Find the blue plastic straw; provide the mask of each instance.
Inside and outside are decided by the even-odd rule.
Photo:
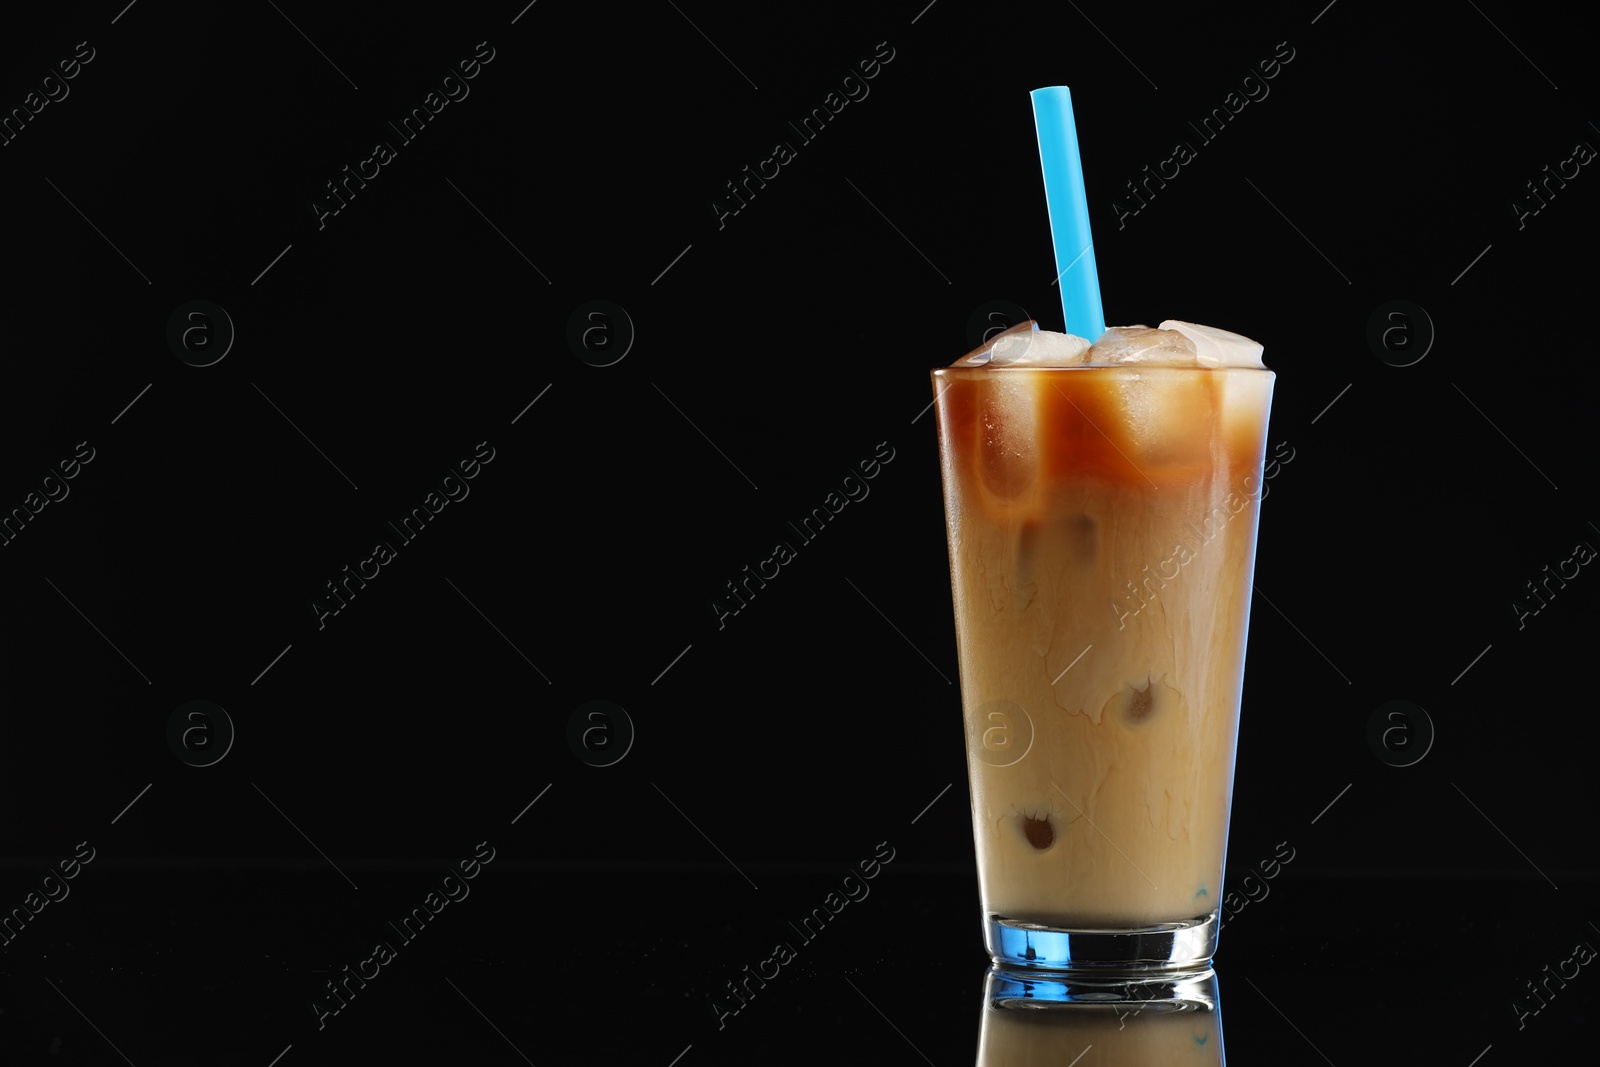
[[[1066,330],[1095,342],[1105,330],[1104,320],[1077,135],[1069,89],[1063,85],[1038,89],[1031,92]]]

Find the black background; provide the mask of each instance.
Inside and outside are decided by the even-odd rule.
[[[991,300],[1062,328],[1027,91],[1072,86],[1108,323],[1200,320],[1255,336],[1278,375],[1270,441],[1291,450],[1264,503],[1229,855],[1230,888],[1285,841],[1296,858],[1230,925],[1217,963],[1235,1061],[1511,1063],[1591,1046],[1599,980],[1586,969],[1518,1028],[1520,984],[1600,938],[1591,794],[1596,586],[1588,567],[1520,621],[1512,600],[1599,535],[1590,435],[1596,191],[1587,166],[1518,224],[1525,183],[1600,140],[1587,36],[1560,8],[1469,4],[1421,13],[1357,1],[1165,11],[1138,5],[825,5],[715,9],[675,0],[620,9],[552,1],[373,12],[142,2],[7,16],[0,57],[6,114],[84,40],[95,56],[0,152],[5,259],[0,505],[9,514],[81,440],[95,458],[1,550],[0,908],[18,907],[46,869],[86,840],[96,858],[0,952],[0,1044],[7,1062],[305,1064],[428,1050],[491,1062],[970,1061],[983,969],[929,372],[966,352]],[[307,1002],[481,840],[496,850],[471,892],[320,1030]],[[720,1030],[712,1000],[882,841],[896,853],[871,893]],[[311,601],[483,440],[495,453],[459,500],[320,629]],[[736,615],[719,620],[710,601],[882,442],[894,453],[870,488]],[[197,698],[224,707],[237,735],[220,763],[187,767],[166,743],[173,710]],[[166,342],[169,317],[192,299],[225,307],[237,335],[220,363],[191,367]],[[588,767],[567,742],[571,716],[591,699],[624,707],[635,736],[620,763]],[[409,145],[387,131],[483,40],[494,57]],[[866,87],[810,144],[789,129],[862,60],[893,50]],[[1422,760],[1391,767],[1367,741],[1374,710],[1394,699],[1426,709],[1403,734]],[[321,226],[310,203],[384,138],[395,159]],[[1209,144],[1190,129],[1264,60],[1293,53]],[[712,202],[781,141],[797,156],[721,225]],[[1112,202],[1182,139],[1197,156],[1131,215]],[[1393,300],[1421,308],[1385,348],[1368,342],[1373,314]],[[626,310],[603,321],[586,350],[568,340],[574,313],[598,299]]]

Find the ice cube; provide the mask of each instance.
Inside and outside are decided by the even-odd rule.
[[[1029,332],[1008,333],[996,338],[989,366],[1037,366],[1046,367],[1069,366],[1082,363],[1084,353],[1090,349],[1090,341],[1079,336],[1051,331],[1034,330]]]
[[[1142,469],[1147,477],[1161,478],[1154,471],[1180,468],[1201,470],[1211,461],[1210,448],[1215,420],[1218,375],[1194,373],[1196,363],[1178,367],[1147,364],[1126,365],[1108,385],[1119,415],[1113,422],[1130,446],[1125,455]]]
[[[1174,320],[1165,320],[1160,325],[1160,330],[1178,332],[1191,341],[1200,365],[1209,367],[1228,366],[1262,368],[1263,345],[1248,338],[1222,329]]]
[[[1161,366],[1199,366],[1196,344],[1182,333],[1164,328],[1170,324],[1164,323],[1161,329],[1152,329],[1142,326],[1113,327],[1107,330],[1088,352],[1085,362],[1096,365],[1139,364]]]
[[[980,393],[978,436],[976,455],[979,475],[987,488],[1000,500],[1011,501],[1032,490],[1038,464],[1037,415],[1037,383],[1007,375],[992,375],[982,386]]]
[[[993,355],[994,346],[1006,338],[1020,334],[1030,334],[1038,330],[1037,324],[1032,320],[1027,320],[986,340],[982,344],[953,363],[952,367],[968,368],[985,366],[989,363]]]

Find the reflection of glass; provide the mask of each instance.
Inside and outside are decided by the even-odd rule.
[[[1218,984],[1211,970],[1179,977],[1070,979],[1034,971],[1008,971],[992,968],[986,974],[977,1067],[1038,1065],[1088,1067],[1175,1067],[1222,1067],[1224,1060]]]

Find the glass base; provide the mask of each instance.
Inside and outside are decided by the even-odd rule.
[[[1218,940],[1219,917],[1214,914],[1183,921],[1126,929],[1069,929],[1030,923],[991,914],[985,920],[985,945],[997,967],[1079,972],[1103,972],[1120,974],[1203,970],[1209,968]]]

